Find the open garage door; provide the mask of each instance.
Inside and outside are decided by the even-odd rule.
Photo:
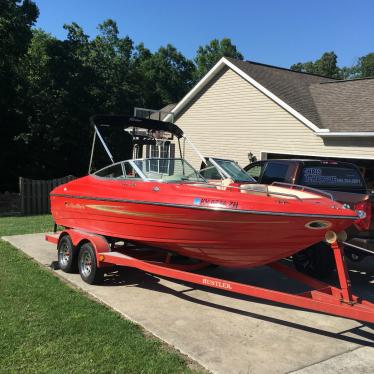
[[[333,160],[347,162],[352,163],[356,165],[360,168],[362,175],[363,175],[369,189],[373,194],[374,190],[374,160],[364,159],[351,158],[329,157],[318,156],[296,155],[287,154],[271,153],[267,153],[262,155],[262,159],[320,159]]]

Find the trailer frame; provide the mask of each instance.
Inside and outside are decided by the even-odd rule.
[[[52,243],[58,244],[63,236],[69,235],[75,250],[78,252],[83,243],[90,242],[95,252],[95,261],[93,265],[99,269],[115,265],[139,269],[152,274],[195,284],[210,288],[220,289],[229,292],[257,298],[314,311],[366,322],[374,323],[374,304],[352,294],[352,287],[344,257],[342,242],[335,241],[330,243],[335,259],[340,288],[332,286],[328,284],[301,273],[290,267],[280,262],[269,263],[267,266],[311,288],[311,290],[297,294],[289,293],[231,281],[193,272],[210,264],[202,262],[183,264],[175,264],[171,262],[172,257],[170,253],[158,250],[140,251],[125,245],[117,246],[113,240],[112,244],[103,236],[74,229],[68,229],[52,234],[46,234],[45,239]]]

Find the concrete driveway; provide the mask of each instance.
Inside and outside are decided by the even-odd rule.
[[[367,325],[354,321],[279,305],[247,297],[231,296],[219,290],[210,290],[150,275],[134,269],[129,269],[123,275],[114,274],[106,278],[105,284],[100,286],[91,286],[82,282],[79,275],[55,271],[59,276],[98,299],[193,359],[209,370],[216,373],[325,373],[374,373],[374,325]],[[283,276],[267,268],[247,270],[231,270],[217,268],[209,270],[210,275],[270,288],[293,292],[303,290]],[[46,267],[56,259],[56,249],[54,245],[44,241],[44,234],[11,236],[3,238]],[[374,302],[374,260],[365,264],[366,268],[351,264],[350,274],[357,294]]]

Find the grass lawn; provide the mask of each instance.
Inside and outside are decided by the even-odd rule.
[[[176,373],[190,373],[195,372],[188,367],[184,358],[164,345],[157,339],[144,336],[140,328],[104,306],[90,299],[78,291],[65,284],[58,278],[39,266],[7,243],[0,241],[0,373]],[[0,218],[0,236],[15,234],[50,231],[53,225],[50,215],[37,217],[24,217]]]
[[[51,215],[37,215],[39,216],[15,217],[0,217],[0,237],[9,235],[24,234],[42,232],[53,231],[53,227],[54,223]]]

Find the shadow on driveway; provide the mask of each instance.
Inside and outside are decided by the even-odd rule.
[[[171,279],[172,282],[189,287],[181,291],[177,291],[160,283],[160,277],[132,268],[123,268],[118,270],[114,268],[112,272],[107,274],[103,286],[128,286],[138,287],[158,292],[167,293],[189,302],[248,317],[319,335],[341,340],[363,346],[374,347],[374,333],[369,332],[367,328],[374,330],[374,324],[363,324],[351,329],[336,333],[300,324],[231,307],[194,297],[190,292],[196,290],[203,290],[217,295],[269,305],[281,306],[290,310],[304,310],[300,308],[242,295],[227,292],[223,290],[201,286],[182,281]],[[252,269],[229,269],[218,267],[213,269],[206,269],[200,272],[214,277],[290,293],[299,293],[310,289],[267,267]],[[374,274],[356,268],[349,271],[353,285],[353,290],[356,295],[374,303]],[[332,285],[339,286],[336,274],[325,281]],[[318,312],[312,313],[324,314]]]

